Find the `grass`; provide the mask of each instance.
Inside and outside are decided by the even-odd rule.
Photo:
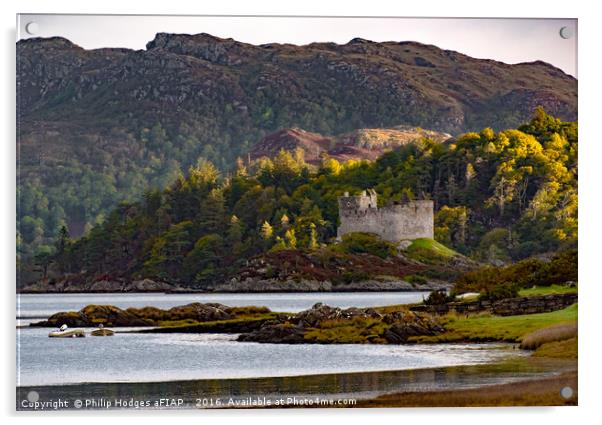
[[[351,320],[330,320],[324,321],[320,324],[320,328],[310,328],[305,330],[304,335],[304,339],[309,342],[316,343],[332,343],[336,344],[353,343],[386,343],[387,341],[380,336],[389,326],[381,320],[377,319],[356,318]]]
[[[578,291],[577,287],[572,287],[561,285],[555,285],[548,286],[537,286],[532,288],[524,289],[519,290],[519,296],[536,296],[554,294],[577,293]]]
[[[420,238],[414,240],[411,245],[407,248],[406,252],[411,256],[413,253],[417,253],[421,254],[427,251],[440,257],[449,258],[460,255],[460,254],[438,242],[433,239],[427,238]]]
[[[542,344],[533,354],[536,357],[542,357],[564,359],[578,359],[578,338],[574,337],[566,340],[550,342]]]
[[[577,372],[570,372],[559,376],[528,381],[480,387],[472,389],[420,392],[409,392],[384,395],[371,400],[359,400],[356,407],[456,407],[501,406],[548,406],[577,405],[578,397]],[[560,395],[561,389],[568,386],[573,389],[573,394],[569,399],[565,399]]]
[[[541,329],[537,330],[526,335],[522,339],[520,348],[525,349],[534,350],[547,343],[555,342],[576,338],[578,330],[576,321],[575,323],[569,323],[554,325]]]
[[[157,321],[158,328],[145,329],[134,331],[132,333],[175,333],[179,332],[204,333],[239,333],[244,332],[246,328],[265,321],[279,317],[282,313],[270,312],[269,313],[250,315],[241,315],[235,318],[225,320],[221,320],[200,322],[189,319],[169,321]]]
[[[495,341],[520,342],[525,335],[543,328],[554,325],[577,322],[577,303],[562,310],[547,313],[511,316],[495,316],[488,314],[469,316],[462,316],[452,313],[442,317],[441,322],[446,332],[436,336],[424,336],[414,337],[409,340],[415,342],[452,342],[467,341],[478,342]]]

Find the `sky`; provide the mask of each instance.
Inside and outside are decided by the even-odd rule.
[[[314,42],[332,42],[343,44],[356,37],[377,41],[415,41],[466,54],[475,58],[492,59],[511,64],[539,60],[547,62],[561,69],[566,73],[577,77],[577,19],[533,19],[399,18],[268,17],[200,16],[64,15],[37,15],[23,14],[18,16],[17,38],[61,36],[84,48],[119,47],[142,49],[159,32],[195,34],[206,33],[223,38],[230,38],[252,44],[279,43],[306,44]],[[564,27],[565,38],[560,35],[560,29]]]

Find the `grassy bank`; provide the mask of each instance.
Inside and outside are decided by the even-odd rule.
[[[460,255],[460,254],[433,239],[427,238],[420,238],[412,241],[411,245],[406,249],[406,253],[412,258],[421,258],[426,257],[430,260],[433,255],[443,258],[449,258]]]
[[[573,287],[564,285],[551,285],[549,286],[538,286],[526,289],[521,289],[519,292],[519,296],[523,297],[532,296],[536,296],[556,294],[577,293],[578,291],[577,287]]]
[[[441,323],[445,329],[444,333],[434,336],[420,336],[411,338],[411,342],[424,342],[433,343],[470,341],[475,342],[495,341],[520,342],[525,335],[535,331],[549,326],[566,323],[575,323],[577,319],[577,303],[562,310],[547,313],[511,316],[496,316],[489,314],[470,316],[462,316],[454,314],[449,314],[441,318]]]

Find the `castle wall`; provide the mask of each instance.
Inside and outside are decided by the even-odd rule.
[[[373,233],[379,235],[382,239],[396,243],[402,240],[408,240],[420,238],[434,238],[434,206],[432,201],[414,201],[401,205],[393,205],[379,209],[368,207],[363,207],[363,202],[358,203],[352,201],[358,197],[346,197],[339,200],[340,226],[337,233],[339,239],[346,233],[359,232]]]

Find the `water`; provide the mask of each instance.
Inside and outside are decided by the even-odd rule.
[[[199,334],[150,334],[118,333],[112,337],[93,337],[66,339],[48,338],[49,329],[24,327],[17,330],[17,386],[61,385],[85,383],[116,383],[163,382],[180,380],[257,378],[357,372],[401,370],[487,363],[518,353],[507,345],[493,344],[455,344],[394,346],[390,345],[296,345],[243,343],[235,341],[236,335]],[[275,311],[300,311],[318,302],[340,307],[359,306],[375,306],[417,302],[425,295],[420,292],[394,293],[297,293],[273,294],[112,294],[18,295],[18,316],[23,323],[44,318],[58,311],[77,310],[88,304],[110,304],[122,307],[139,307],[150,305],[165,308],[192,302],[219,302],[231,306],[264,305]]]
[[[450,344],[393,346],[389,345],[300,345],[243,343],[235,341],[236,335],[200,334],[149,334],[117,333],[114,337],[48,338],[48,328],[19,329],[17,344],[18,354],[17,386],[54,385],[94,382],[154,382],[180,380],[248,378],[410,369],[487,363],[508,356],[510,352],[508,345],[490,344]]]
[[[412,292],[365,292],[343,293],[265,293],[253,294],[249,293],[241,294],[237,293],[229,294],[164,294],[160,293],[146,294],[137,293],[133,294],[17,294],[17,319],[22,320],[22,324],[43,319],[59,311],[77,311],[89,304],[108,304],[123,308],[152,306],[165,309],[194,302],[209,303],[220,303],[230,306],[266,306],[273,311],[284,312],[298,312],[309,308],[317,302],[344,308],[351,307],[367,307],[420,302],[429,292],[414,291]]]

